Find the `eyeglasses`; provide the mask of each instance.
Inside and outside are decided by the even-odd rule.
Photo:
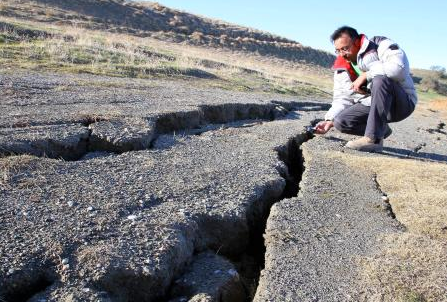
[[[336,49],[335,52],[336,55],[345,54],[350,54],[351,52],[352,43],[351,41],[350,45],[343,47],[339,49]]]

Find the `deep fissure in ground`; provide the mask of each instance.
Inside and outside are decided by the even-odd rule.
[[[271,207],[277,202],[287,198],[291,198],[297,196],[299,189],[299,184],[304,170],[302,153],[300,149],[300,145],[312,137],[305,133],[292,138],[283,146],[277,148],[278,157],[287,167],[282,176],[286,182],[282,195],[277,200],[268,200],[263,204],[262,209],[251,210],[251,217],[249,220],[249,241],[245,250],[240,255],[220,255],[232,262],[239,274],[241,282],[245,291],[245,295],[244,302],[252,301],[256,293],[261,271],[264,269],[266,248],[264,244],[264,234]],[[34,280],[12,292],[6,298],[5,302],[16,301],[26,301],[41,292],[45,291],[54,282],[42,275],[38,275]],[[171,296],[170,292],[170,288],[167,288],[165,296],[155,301],[176,301],[179,297]],[[129,301],[133,301],[132,297],[128,297]],[[173,285],[175,278],[173,278],[171,286]],[[217,250],[213,253],[220,254]]]
[[[9,302],[25,302],[27,301],[39,293],[43,292],[55,282],[56,278],[53,274],[46,272],[38,272],[30,276],[24,278],[15,284],[14,290],[9,291],[4,297],[0,296],[0,301]]]
[[[254,299],[258,285],[261,271],[264,269],[266,248],[264,241],[264,235],[268,218],[270,214],[271,207],[276,203],[288,198],[297,197],[299,190],[299,186],[304,170],[304,160],[300,146],[303,143],[312,138],[312,134],[304,133],[288,140],[286,145],[282,146],[277,149],[278,157],[287,167],[286,173],[281,176],[285,179],[286,184],[282,194],[278,199],[265,202],[262,209],[251,211],[252,216],[249,220],[249,241],[245,250],[240,255],[221,255],[231,261],[236,268],[245,291],[245,297],[244,302],[248,302]],[[169,294],[170,290],[168,288],[166,296],[156,301],[178,301],[179,296],[173,296]],[[214,252],[219,255],[219,250]],[[185,294],[185,297],[192,298]]]
[[[243,279],[244,286],[247,292],[247,297],[246,301],[252,301],[256,293],[261,272],[265,266],[265,259],[266,247],[264,243],[264,236],[268,218],[270,214],[271,207],[276,203],[288,198],[297,197],[299,190],[299,186],[304,170],[304,161],[300,145],[312,137],[308,133],[295,138],[290,139],[285,147],[277,149],[279,159],[284,162],[287,168],[289,175],[282,175],[286,181],[286,185],[281,197],[279,199],[268,204],[265,212],[261,216],[255,225],[251,226],[250,231],[250,241],[247,250],[242,256],[242,261],[236,266]]]
[[[264,268],[266,247],[265,248],[263,235],[265,231],[267,220],[269,216],[271,207],[276,203],[286,198],[297,196],[299,189],[299,184],[303,171],[303,160],[301,151],[299,147],[304,142],[311,138],[311,134],[303,133],[291,139],[283,146],[277,148],[278,157],[287,167],[287,171],[283,171],[281,176],[285,179],[286,185],[280,198],[275,200],[269,200],[264,203],[262,209],[251,214],[253,216],[249,221],[249,242],[245,251],[241,254],[236,256],[224,255],[234,264],[238,271],[245,289],[246,295],[245,301],[252,301],[255,295],[261,271]],[[45,290],[54,282],[48,278],[39,275],[31,282],[27,286],[18,288],[7,296],[5,301],[25,301]],[[161,300],[169,300],[176,297],[166,297]],[[169,289],[165,292],[169,295]]]

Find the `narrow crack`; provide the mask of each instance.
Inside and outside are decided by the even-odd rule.
[[[394,219],[396,219],[396,216],[394,212],[390,203],[389,202],[389,198],[386,193],[382,190],[380,184],[377,179],[377,175],[378,174],[374,173],[372,179],[375,185],[377,190],[379,191],[382,197],[381,203],[381,207],[388,215],[390,217]]]

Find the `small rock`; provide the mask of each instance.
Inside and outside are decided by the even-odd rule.
[[[149,275],[150,274],[150,270],[149,267],[145,266],[143,268],[143,272],[145,275]]]
[[[14,273],[16,271],[12,268],[8,270],[8,275],[10,275]]]
[[[130,215],[126,217],[128,218],[126,219],[131,220],[136,220],[137,219],[137,215]]]
[[[382,196],[382,200],[385,202],[389,202],[389,200],[388,196]]]
[[[86,293],[90,292],[90,288],[83,288],[82,291]]]
[[[61,262],[63,266],[64,265],[65,265],[69,263],[69,259],[68,258],[64,258],[64,260],[63,258]]]
[[[73,207],[75,204],[75,202],[73,201],[68,201],[67,204],[69,207]]]
[[[220,274],[221,272],[221,270],[216,270],[215,269],[214,274]]]
[[[95,209],[91,206],[90,206],[86,209],[89,211],[93,211]]]
[[[62,270],[64,271],[69,270],[70,266],[69,264],[65,264],[64,266],[63,264]]]

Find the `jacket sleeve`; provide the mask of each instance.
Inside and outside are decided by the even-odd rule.
[[[352,82],[349,77],[348,72],[340,70],[336,70],[334,74],[334,82],[333,99],[331,107],[324,116],[325,120],[332,120],[342,111],[349,106],[353,105],[353,100],[352,98],[353,92],[351,89]]]
[[[365,55],[365,63],[368,71],[366,72],[368,81],[371,81],[374,77],[382,75],[386,76],[399,82],[404,80],[409,68],[409,64],[405,54],[403,50],[396,45],[393,41],[388,39],[383,41],[379,44],[378,53],[378,60],[373,58],[368,58],[368,54]]]

